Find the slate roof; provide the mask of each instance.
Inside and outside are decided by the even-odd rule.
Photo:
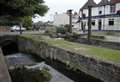
[[[85,4],[80,10],[80,11],[84,9],[87,9],[89,5],[90,6],[95,7],[107,5],[112,5],[113,4],[120,3],[120,0],[109,0],[111,1],[107,0],[100,0],[102,1],[98,4],[95,3],[94,0],[88,0]]]
[[[111,0],[110,2],[114,4],[115,3],[120,3],[120,0]]]
[[[90,6],[95,7],[98,5],[93,1],[95,0],[88,0],[85,4],[81,9],[82,10],[83,9],[87,9],[89,5]]]
[[[101,0],[101,2],[97,5],[99,6],[110,5],[110,1],[106,0]]]

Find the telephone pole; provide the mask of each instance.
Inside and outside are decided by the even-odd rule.
[[[88,41],[90,44],[91,36],[91,18],[92,6],[88,6]]]

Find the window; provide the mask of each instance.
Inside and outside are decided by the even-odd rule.
[[[102,11],[99,11],[99,14],[102,14]]]
[[[109,26],[113,26],[114,24],[114,19],[109,19]]]
[[[86,16],[86,14],[82,14],[82,17],[85,18]]]
[[[110,11],[111,13],[115,13],[116,9],[116,6],[115,5],[111,5],[110,7]]]
[[[117,13],[117,15],[120,15],[120,10],[118,10]]]
[[[92,25],[95,26],[95,20],[92,20]]]

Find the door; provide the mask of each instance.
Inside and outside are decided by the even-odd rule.
[[[100,19],[98,22],[98,29],[99,31],[102,30],[102,21]]]

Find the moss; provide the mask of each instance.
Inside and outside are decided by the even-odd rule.
[[[39,36],[41,37],[37,36],[28,35],[26,36],[26,35],[22,37],[30,38],[35,41],[41,42],[41,41],[48,44],[48,45],[55,46],[66,49],[72,51],[76,53],[78,53],[82,55],[84,55],[95,58],[107,61],[111,61],[116,63],[120,63],[120,51],[119,50],[115,50],[104,48],[103,48],[92,46],[81,44],[70,42],[63,39],[56,39],[50,38],[46,36]]]
[[[65,63],[67,67],[67,69],[72,69],[74,71],[79,70],[81,66],[77,63],[79,62],[67,61]]]
[[[10,71],[11,79],[12,77],[12,82],[50,82],[50,81],[52,77],[50,73],[46,70],[45,69],[41,70],[37,69],[39,70],[35,69],[27,69],[24,67],[22,68],[17,68],[13,70]]]

